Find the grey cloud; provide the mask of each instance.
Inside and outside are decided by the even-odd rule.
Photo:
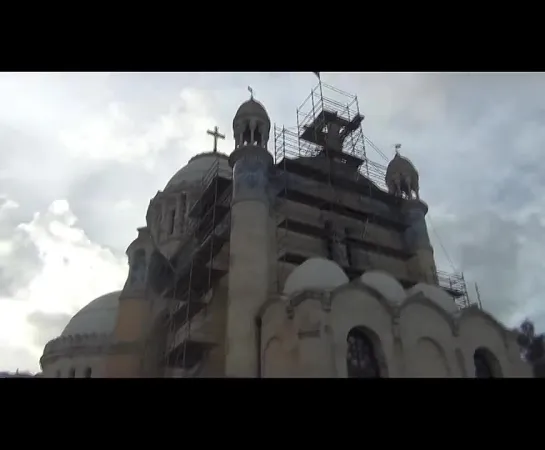
[[[540,301],[537,294],[545,289],[545,282],[540,275],[544,268],[540,256],[545,245],[544,230],[534,214],[521,223],[512,218],[504,218],[492,211],[483,211],[478,213],[447,220],[436,220],[433,224],[451,257],[464,272],[472,298],[476,299],[473,283],[477,281],[482,297],[483,307],[495,314],[503,322],[513,326],[513,317],[521,318],[518,312],[527,311],[535,312],[536,301]],[[433,244],[443,267],[449,267],[441,250],[439,240],[432,234]],[[535,323],[540,327],[545,328],[545,321]]]
[[[34,343],[39,347],[44,347],[47,342],[54,338],[58,337],[71,318],[70,314],[54,313],[46,313],[39,311],[35,311],[28,315],[27,320],[29,324],[33,327],[34,333]]]
[[[2,211],[2,217],[0,221],[0,242],[8,243],[11,247],[11,251],[5,256],[0,255],[0,298],[11,298],[22,287],[26,286],[42,268],[43,264],[39,256],[39,251],[26,231],[17,226],[29,217],[17,208],[6,209],[7,199],[0,198],[0,211]]]
[[[535,74],[325,74],[323,80],[346,91],[358,94],[361,111],[366,115],[364,130],[387,155],[393,155],[393,144],[401,141],[403,152],[414,161],[421,175],[422,198],[430,205],[430,217],[456,266],[481,286],[484,304],[506,321],[517,312],[528,313],[537,318],[545,316],[537,293],[545,289],[541,276],[545,267],[537,255],[545,244],[540,220],[545,220],[545,162],[541,156],[545,138],[543,123],[545,98],[545,75]],[[79,224],[93,241],[122,252],[134,236],[134,229],[143,224],[148,201],[192,155],[210,148],[183,148],[178,141],[166,142],[154,158],[154,167],[146,168],[136,164],[72,160],[48,136],[20,127],[4,147],[9,155],[7,165],[17,176],[5,181],[2,187],[27,213],[41,210],[55,198],[68,198]],[[219,144],[221,151],[230,152],[232,147],[231,121],[237,106],[249,96],[247,85],[253,86],[257,98],[265,104],[273,122],[290,126],[296,125],[296,109],[310,92],[317,79],[310,73],[276,74],[228,74],[113,74],[99,78],[54,78],[59,92],[68,92],[79,101],[78,88],[86,86],[85,104],[96,106],[92,112],[106,111],[106,101],[118,102],[123,105],[137,129],[167,112],[184,87],[190,86],[203,92],[220,129],[228,138]],[[449,264],[435,237],[435,250],[440,267],[448,268]],[[127,210],[116,209],[115,205],[128,200],[135,206]],[[386,162],[369,150],[369,156],[381,164]],[[38,161],[27,171],[28,161]],[[181,122],[177,125],[184,129],[189,125]],[[85,117],[79,108],[77,117]]]
[[[99,169],[95,170],[84,176],[71,186],[68,196],[72,211],[78,218],[78,222],[93,242],[98,242],[102,245],[106,245],[118,252],[124,252],[126,248],[135,235],[135,226],[142,226],[145,222],[145,214],[151,191],[155,179],[154,174],[138,166],[127,165],[113,162],[105,164]],[[132,201],[134,206],[129,209],[120,209],[117,205],[126,200]]]
[[[9,237],[12,241],[14,249],[7,260],[0,259],[0,298],[10,298],[14,296],[20,288],[25,287],[41,271],[43,264],[38,255],[38,250],[34,244],[24,235],[16,232],[15,236]]]

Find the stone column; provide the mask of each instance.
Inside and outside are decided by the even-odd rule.
[[[437,271],[434,259],[434,253],[431,245],[425,220],[425,216],[428,210],[428,206],[423,202],[419,200],[406,200],[401,208],[408,226],[404,234],[405,243],[412,256],[408,261],[408,273],[412,280],[432,284],[437,284]]]
[[[231,211],[230,255],[226,338],[227,342],[225,373],[227,377],[258,377],[258,343],[255,319],[260,308],[267,301],[269,284],[270,220],[270,206],[268,185],[270,172],[272,165],[272,157],[265,148],[252,145],[246,145],[235,150],[230,156],[229,161],[233,171],[233,191]]]
[[[145,345],[151,312],[151,306],[147,291],[147,276],[151,250],[151,244],[148,230],[144,227],[138,230],[139,234],[136,240],[128,247],[127,252],[130,268],[128,279],[120,296],[117,320],[113,334],[105,369],[105,377],[114,378],[141,377]],[[134,267],[134,254],[145,251],[145,260],[138,260],[142,267]],[[144,273],[136,277],[132,276],[134,269]]]

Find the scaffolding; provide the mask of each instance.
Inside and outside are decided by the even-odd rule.
[[[343,91],[324,83],[319,83],[297,109],[297,126],[289,128],[274,126],[275,144],[275,164],[279,164],[284,159],[293,159],[317,156],[323,151],[325,140],[324,126],[336,118],[340,118],[344,128],[341,133],[345,137],[342,148],[343,154],[352,156],[364,160],[359,169],[360,173],[383,190],[387,189],[384,181],[387,167],[367,157],[367,146],[385,160],[389,158],[364,134],[362,124],[365,116],[361,114],[357,96]]]
[[[362,174],[366,180],[373,178],[378,181],[384,179],[385,168],[370,162],[366,152],[366,139],[363,133],[362,124],[364,117],[360,112],[357,96],[342,91],[324,83],[319,83],[297,109],[297,128],[293,129],[274,127],[275,155],[275,164],[280,172],[282,191],[278,194],[279,203],[293,198],[293,193],[289,191],[288,174],[294,172],[320,180],[327,186],[327,192],[318,198],[315,205],[320,211],[320,228],[306,231],[323,240],[328,257],[346,267],[352,266],[350,246],[346,245],[344,251],[340,250],[347,241],[361,242],[365,237],[371,219],[371,215],[358,222],[357,229],[341,228],[331,220],[333,214],[344,212],[345,207],[336,191],[339,184],[334,175],[334,167],[341,162],[353,171],[357,180]],[[281,215],[277,228],[278,289],[280,291],[286,264],[301,264],[305,258],[298,258],[289,251],[288,236],[298,225],[290,222],[287,214]],[[321,159],[324,166],[320,174],[315,171],[311,175],[309,167],[298,166],[295,161],[307,158]],[[328,144],[329,127],[337,127],[339,139],[338,146]],[[372,197],[371,187],[360,195]]]
[[[174,259],[173,267],[175,276],[174,290],[168,295],[170,299],[166,308],[166,320],[163,322],[167,328],[166,339],[161,363],[164,368],[164,376],[182,378],[195,375],[195,371],[206,353],[216,343],[205,333],[199,333],[206,321],[209,304],[213,296],[213,289],[220,278],[228,272],[226,267],[218,267],[214,260],[229,239],[230,223],[230,204],[232,171],[221,167],[219,157],[202,178],[199,197],[190,208],[187,217],[186,239],[183,246]]]
[[[281,291],[287,264],[299,265],[312,254],[294,256],[288,242],[290,230],[325,240],[328,258],[336,260],[331,249],[345,243],[347,265],[340,264],[351,279],[362,272],[352,268],[351,249],[358,248],[367,250],[362,253],[367,260],[359,262],[362,266],[373,267],[369,259],[369,249],[400,258],[408,258],[410,254],[392,254],[392,250],[382,247],[367,237],[370,224],[384,225],[384,221],[376,213],[360,214],[348,208],[340,201],[341,195],[335,189],[348,189],[359,194],[362,200],[378,200],[391,205],[398,204],[401,200],[388,194],[385,182],[386,167],[369,159],[367,152],[368,146],[383,159],[389,159],[364,134],[362,124],[364,117],[360,111],[357,96],[339,90],[320,81],[297,110],[297,126],[292,128],[274,126],[275,164],[279,172],[280,188],[277,199],[278,210],[282,211],[282,203],[292,199],[297,201],[290,189],[289,177],[294,173],[321,182],[327,187],[322,196],[318,192],[314,201],[308,196],[298,200],[319,209],[330,219],[334,213],[355,218],[360,225],[357,230],[344,230],[339,236],[330,220],[324,220],[320,230],[290,220],[287,214],[280,213],[277,223],[277,289]],[[453,275],[437,271],[437,284],[446,290],[460,308],[468,307],[470,303],[463,275]],[[332,151],[328,148],[327,139],[328,126],[333,123],[339,127],[342,142],[341,151]],[[356,168],[357,176],[351,180],[333,174],[334,160]],[[316,159],[322,157],[326,160],[325,173],[312,170],[305,164],[305,160]],[[406,225],[399,221],[386,224],[403,232]],[[407,287],[415,284],[408,280],[399,280]]]
[[[447,273],[448,272],[437,270],[437,284],[453,297],[455,302],[459,309],[463,309],[476,304],[469,296],[467,288],[467,284],[463,273],[459,274]]]

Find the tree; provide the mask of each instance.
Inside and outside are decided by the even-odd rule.
[[[517,331],[518,331],[517,341],[521,348],[523,357],[532,367],[535,378],[545,378],[545,335],[542,333],[537,335],[536,333],[534,324],[527,318],[520,326]]]

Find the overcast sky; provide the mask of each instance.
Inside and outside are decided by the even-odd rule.
[[[0,370],[40,370],[38,361],[46,341],[59,335],[72,314],[97,296],[123,286],[127,272],[125,249],[136,236],[136,228],[145,224],[145,213],[150,200],[192,155],[212,149],[212,141],[205,131],[216,125],[228,136],[218,144],[221,152],[230,153],[233,147],[231,122],[238,105],[249,97],[247,86],[252,85],[256,98],[265,104],[273,123],[296,125],[296,107],[306,98],[317,79],[309,73],[124,74],[120,73],[0,74]],[[387,156],[393,156],[395,143],[403,143],[402,152],[414,162],[420,173],[421,196],[430,206],[431,235],[440,269],[452,270],[437,238],[438,234],[456,268],[464,272],[469,281],[478,281],[484,307],[510,327],[530,316],[540,329],[545,329],[545,264],[541,255],[545,246],[545,163],[543,158],[545,138],[545,74],[379,74],[323,74],[323,81],[358,95],[366,134]],[[370,151],[368,156],[384,164],[382,158]]]

